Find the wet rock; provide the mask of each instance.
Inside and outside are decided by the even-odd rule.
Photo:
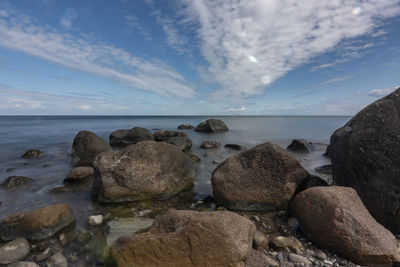
[[[88,217],[88,224],[92,226],[97,226],[102,224],[104,220],[104,216],[100,214],[101,215],[92,215]]]
[[[251,221],[241,216],[231,212],[201,212],[182,210],[171,210],[165,215],[157,216],[152,226],[147,233],[131,235],[127,237],[119,238],[112,247],[110,251],[113,259],[118,266],[227,266],[237,266],[250,256],[255,227]]]
[[[275,248],[278,249],[282,249],[288,252],[302,253],[300,252],[303,251],[303,248],[300,242],[296,239],[292,237],[288,237],[278,236],[273,238],[272,238],[269,243],[270,246]]]
[[[27,159],[40,157],[44,155],[44,153],[38,149],[29,149],[31,150],[27,150],[22,156],[22,157]]]
[[[264,250],[268,249],[268,240],[266,236],[262,233],[260,231],[256,231],[253,240],[253,246],[255,249],[263,251]]]
[[[289,260],[295,263],[301,263],[307,266],[312,266],[312,262],[305,257],[294,253],[290,253],[289,256]]]
[[[47,238],[74,222],[75,219],[69,206],[65,204],[55,204],[31,211],[18,213],[7,217],[0,222],[0,237],[4,240],[11,240],[19,237],[23,237],[32,240],[39,240]]]
[[[48,168],[52,165],[48,164],[45,164],[41,166],[44,168]]]
[[[161,130],[154,133],[154,137],[157,142],[165,142],[178,146],[181,150],[186,151],[190,149],[192,145],[192,142],[188,137],[186,133],[177,131]]]
[[[57,253],[56,253],[52,256],[49,259],[46,263],[45,267],[68,267],[68,262],[66,258],[59,252]]]
[[[8,188],[12,188],[31,183],[34,180],[30,178],[25,176],[9,176],[0,186],[3,187]]]
[[[93,193],[100,202],[114,202],[133,201],[168,197],[184,190],[190,189],[193,185],[193,181],[195,169],[192,160],[176,146],[168,144],[164,142],[156,142],[148,141],[131,145],[119,151],[110,151],[99,155],[94,162],[95,172],[95,178],[93,184]]]
[[[72,149],[72,153],[70,154],[74,157],[77,166],[92,166],[93,161],[98,154],[111,150],[110,146],[101,138],[95,134],[89,131],[80,131],[74,139]]]
[[[154,219],[144,218],[119,218],[121,219],[112,220],[106,223],[105,230],[104,230],[106,238],[107,244],[110,247],[119,237],[126,236],[137,233],[142,233],[146,231],[150,228],[153,223]]]
[[[94,175],[94,171],[93,167],[77,167],[73,169],[72,169],[65,179],[64,178],[64,182],[68,183],[72,183],[79,182]]]
[[[35,261],[38,262],[43,261],[50,257],[51,255],[51,251],[49,246],[48,248],[43,251],[35,256]]]
[[[305,153],[309,153],[313,151],[314,149],[313,143],[303,139],[296,139],[292,141],[287,148],[287,150],[295,152]]]
[[[200,147],[204,149],[208,149],[219,148],[221,145],[221,143],[216,141],[204,141],[201,145]]]
[[[292,203],[291,208],[292,213],[298,220],[300,224],[300,228],[308,237],[312,242],[321,247],[344,256],[350,260],[362,265],[366,264],[379,265],[388,265],[400,260],[400,256],[397,241],[394,236],[371,216],[354,189],[346,187],[330,186],[332,187],[313,187],[297,194]]]
[[[18,262],[12,263],[6,266],[9,267],[39,267],[39,265],[37,265],[37,264],[33,262],[29,262],[21,261],[22,262]]]
[[[332,174],[332,165],[330,164],[326,164],[328,165],[325,165],[318,167],[315,168],[315,171],[319,173],[326,174]]]
[[[129,145],[129,142],[125,142],[124,139],[125,136],[129,130],[124,130],[120,129],[111,133],[109,137],[109,145],[113,147],[123,147]]]
[[[245,260],[245,267],[256,267],[261,266],[259,267],[266,266],[270,267],[273,266],[279,266],[279,264],[274,260],[270,257],[263,253],[263,252],[255,250],[252,250],[252,251],[248,259]]]
[[[400,233],[400,179],[399,179],[400,167],[400,88],[399,88],[391,94],[371,104],[365,108],[356,115],[344,126],[335,131],[331,138],[329,155],[332,161],[333,180],[336,185],[346,186],[354,188],[371,214],[376,220],[395,233]]]
[[[237,144],[225,144],[224,147],[229,148],[235,150],[241,151],[242,150],[246,150],[247,148],[245,146]]]
[[[184,130],[190,130],[196,128],[192,125],[187,123],[183,124],[182,124],[177,127],[177,129]]]
[[[140,127],[135,127],[125,132],[124,136],[122,130],[118,130],[122,132],[117,131],[112,133],[110,136],[110,145],[112,142],[113,146],[120,147],[124,147],[128,145],[134,144],[145,141],[153,141],[154,139],[153,135],[148,129]]]
[[[14,171],[14,168],[8,168],[7,167],[6,172],[9,172]]]
[[[194,154],[188,154],[188,155],[191,159],[192,161],[196,163],[200,163],[201,162],[201,158],[198,156]]]
[[[7,264],[19,261],[19,260],[23,259],[29,254],[30,250],[30,246],[28,242],[25,238],[18,238],[14,240],[7,243],[1,247],[0,248],[0,264]]]
[[[293,158],[284,150],[278,146],[268,142],[255,147],[232,156],[219,165],[213,172],[211,180],[214,194],[217,204],[222,205],[234,210],[257,210],[272,211],[287,210],[289,202],[295,194],[298,187],[303,181],[309,177],[308,172]]]
[[[58,239],[60,243],[62,246],[66,246],[69,242],[72,237],[72,234],[62,233],[60,234]]]
[[[215,119],[209,119],[207,120],[202,122],[196,126],[195,131],[202,132],[220,132],[227,131],[229,130],[225,123],[221,120]]]

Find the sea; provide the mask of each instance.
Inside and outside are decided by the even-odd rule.
[[[346,116],[195,116],[0,116],[0,183],[10,176],[27,176],[35,180],[27,187],[11,189],[0,188],[0,219],[14,213],[41,207],[54,203],[68,203],[74,211],[79,225],[84,226],[88,215],[101,212],[102,206],[92,200],[90,192],[91,181],[79,185],[65,186],[62,182],[72,168],[70,153],[74,137],[80,130],[90,130],[108,142],[110,133],[118,129],[129,129],[135,127],[144,127],[153,132],[157,130],[177,130],[177,126],[184,123],[195,125],[208,118],[215,118],[223,120],[229,128],[229,132],[217,133],[201,133],[190,130],[184,130],[193,142],[191,153],[198,155],[202,160],[198,167],[192,195],[212,195],[212,189],[210,181],[211,175],[218,163],[238,152],[222,146],[228,143],[244,145],[248,148],[266,142],[273,142],[285,149],[293,139],[301,138],[328,145],[330,137],[335,130],[345,124],[351,118]],[[310,172],[319,175],[314,169],[319,166],[331,163],[329,159],[321,155],[325,152],[324,148],[309,154],[290,153]],[[31,159],[25,159],[21,157],[27,149],[39,148],[45,155],[39,158]],[[219,141],[223,144],[219,149],[201,149],[200,144],[207,140]],[[329,180],[330,176],[322,175],[324,179]]]

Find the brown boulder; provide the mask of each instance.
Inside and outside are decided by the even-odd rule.
[[[295,194],[298,188],[309,176],[308,172],[293,158],[284,150],[278,146],[268,142],[255,147],[232,156],[223,162],[214,170],[211,180],[215,199],[219,205],[223,205],[234,210],[259,210],[270,211],[287,210],[289,202]]]
[[[44,155],[44,153],[38,149],[29,149],[31,150],[27,150],[22,156],[22,157],[27,159],[32,158],[40,157]]]
[[[72,149],[71,155],[75,158],[76,164],[78,166],[91,166],[95,158],[99,153],[107,151],[111,149],[109,145],[101,138],[95,134],[89,131],[80,131],[74,139]]]
[[[294,199],[291,205],[291,210],[294,216],[298,219],[302,232],[306,234],[312,242],[331,251],[342,255],[350,260],[362,265],[367,264],[380,264],[387,266],[400,260],[399,248],[396,238],[373,218],[365,207],[354,189],[346,187],[330,186],[332,187],[314,187],[299,193]]]
[[[9,216],[2,220],[0,224],[0,237],[4,240],[12,240],[19,237],[23,237],[30,240],[39,240],[48,238],[75,221],[72,211],[68,205],[64,204],[55,204],[31,211],[19,213]]]
[[[205,121],[204,121],[197,125],[194,131],[203,132],[220,132],[227,131],[229,130],[225,123],[221,120],[215,119],[209,119]]]
[[[96,159],[94,163],[95,173],[95,177],[93,185],[93,194],[97,197],[100,202],[120,202],[169,197],[181,191],[189,189],[193,186],[195,169],[192,160],[176,146],[162,142],[146,141],[131,145],[126,147],[118,151],[109,151],[105,153],[101,153]]]
[[[252,249],[252,241],[255,231],[255,226],[251,221],[241,216],[234,213],[225,211],[215,212],[180,211],[170,211],[165,215],[156,217],[153,225],[147,233],[133,235],[118,239],[111,249],[111,256],[115,261],[117,266],[172,266],[177,267],[182,266],[243,266],[243,261],[249,257]]]
[[[201,148],[206,149],[219,148],[221,145],[221,143],[216,141],[204,141],[200,146]]]

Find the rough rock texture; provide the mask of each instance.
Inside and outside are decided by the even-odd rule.
[[[25,176],[10,176],[0,185],[1,187],[10,188],[11,188],[27,184],[31,183],[34,180],[30,178]]]
[[[27,150],[22,156],[22,157],[27,159],[32,158],[40,157],[44,155],[44,153],[38,149],[29,149],[31,150]]]
[[[124,141],[124,138],[126,134],[129,130],[120,129],[111,133],[109,137],[109,145],[113,147],[123,147],[129,145],[129,143]]]
[[[192,142],[190,138],[188,138],[187,134],[183,132],[175,131],[164,130],[160,130],[154,133],[154,137],[157,142],[165,142],[178,146],[181,150],[186,151],[190,149],[192,145]]]
[[[274,260],[270,257],[268,256],[264,253],[260,251],[254,250],[253,249],[250,256],[245,262],[245,267],[264,267],[279,266],[279,264]]]
[[[65,204],[54,204],[42,208],[27,212],[18,213],[7,217],[0,222],[0,238],[4,240],[12,240],[19,237],[23,237],[29,240],[39,240],[47,238],[74,222],[75,219],[69,206]]]
[[[75,158],[77,166],[91,166],[95,158],[99,153],[107,151],[111,149],[109,145],[101,138],[95,134],[89,131],[80,131],[74,139],[72,149],[72,156]]]
[[[95,177],[93,185],[93,194],[97,197],[100,202],[118,202],[169,197],[184,190],[190,189],[193,185],[193,181],[195,170],[192,160],[176,146],[162,142],[146,141],[131,145],[119,151],[110,151],[99,155],[94,162],[95,172]]]
[[[298,220],[300,225],[300,229],[309,237],[312,242],[333,252],[340,254],[358,264],[380,264],[387,266],[400,259],[399,249],[397,241],[393,235],[373,218],[365,207],[354,189],[346,187],[330,186],[332,187],[314,187],[299,193],[294,199],[291,206],[291,210],[293,214]]]
[[[111,254],[118,266],[193,266],[243,266],[243,261],[250,256],[253,236],[255,232],[255,226],[251,221],[241,216],[234,213],[225,211],[213,212],[179,211],[170,211],[165,215],[156,217],[153,225],[147,233],[133,235],[118,239],[111,249]]]
[[[137,233],[141,233],[147,231],[152,225],[154,220],[149,218],[122,218],[109,221],[106,224],[104,231],[108,247],[111,246],[119,237],[126,236]]]
[[[192,125],[187,123],[183,124],[182,124],[177,127],[177,129],[184,130],[190,130],[196,128]]]
[[[202,132],[220,132],[227,131],[229,130],[225,123],[221,120],[215,119],[209,119],[207,120],[202,122],[196,126],[195,131]]]
[[[127,132],[124,137],[124,141],[129,143],[130,144],[134,144],[145,141],[150,141],[154,140],[153,134],[147,129],[139,127],[134,127]]]
[[[335,131],[331,138],[331,142],[329,150],[329,155],[332,161],[332,167],[334,184],[353,187],[357,192],[370,212],[375,218],[379,222],[389,229],[396,233],[400,233],[400,128],[400,87],[395,92],[373,103],[362,110],[355,116],[343,127]]]
[[[216,141],[205,141],[199,146],[204,149],[208,149],[219,148],[221,145],[221,143]]]
[[[299,186],[303,181],[309,177],[308,172],[293,158],[284,150],[278,146],[268,142],[255,147],[232,156],[223,162],[214,170],[211,180],[215,199],[219,205],[223,205],[234,210],[261,210],[270,211],[287,210],[289,201],[291,200]]]
[[[0,248],[0,264],[7,264],[19,261],[19,260],[23,259],[29,254],[30,250],[30,246],[28,242],[25,238],[18,238],[14,240],[9,242],[1,247]]]
[[[64,182],[72,183],[81,181],[86,178],[90,177],[94,175],[94,171],[93,167],[77,167],[73,169],[72,169],[65,179],[64,178]]]

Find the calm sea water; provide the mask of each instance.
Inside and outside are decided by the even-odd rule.
[[[79,216],[85,221],[86,216],[95,212],[96,204],[91,202],[90,193],[90,185],[84,185],[73,188],[70,192],[55,194],[49,192],[54,188],[63,185],[63,180],[71,169],[69,154],[74,136],[81,130],[90,130],[106,140],[112,131],[119,129],[129,129],[136,126],[147,128],[153,132],[158,129],[176,130],[177,126],[183,123],[197,124],[208,117],[192,116],[158,117],[123,117],[95,116],[91,117],[79,116],[2,116],[0,120],[0,182],[12,175],[22,175],[31,177],[35,181],[27,188],[9,190],[0,189],[0,219],[12,213],[43,206],[51,203],[68,202]],[[237,152],[222,147],[216,150],[206,150],[198,148],[202,141],[209,140],[219,141],[223,144],[232,143],[244,145],[249,148],[261,143],[268,141],[274,142],[284,148],[295,138],[304,138],[309,140],[328,144],[333,131],[347,122],[350,117],[237,117],[215,117],[225,121],[230,130],[224,133],[210,134],[186,131],[193,142],[192,153],[196,154],[202,158],[195,180],[194,193],[212,194],[210,179],[212,171],[216,166],[213,161],[221,161]],[[315,167],[329,163],[328,159],[321,156],[325,152],[322,150],[306,155],[293,154],[305,168],[312,172]],[[46,156],[36,159],[24,159],[20,156],[27,150],[32,148],[38,148],[44,152]]]

